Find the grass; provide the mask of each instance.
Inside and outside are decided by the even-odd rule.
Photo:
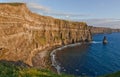
[[[56,74],[48,70],[42,70],[33,68],[23,67],[25,68],[18,66],[15,65],[11,63],[2,62],[4,63],[0,62],[0,77],[73,77],[75,76],[67,75],[62,75],[64,74],[60,75]]]
[[[13,6],[18,6],[23,4],[25,3],[0,3],[0,5],[3,4],[3,5],[6,4]]]
[[[102,76],[99,77],[120,77],[120,71],[110,74]]]

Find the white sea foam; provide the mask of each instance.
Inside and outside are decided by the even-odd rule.
[[[71,44],[63,46],[59,48],[55,49],[50,53],[52,63],[52,67],[53,65],[56,69],[58,74],[60,74],[61,69],[60,65],[56,60],[56,55],[55,55],[58,50],[61,50],[65,48],[70,47],[76,46],[81,44],[82,43],[77,43],[75,44]]]
[[[100,43],[102,43],[102,41],[92,41],[91,43],[95,44]]]

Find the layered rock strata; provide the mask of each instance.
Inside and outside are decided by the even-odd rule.
[[[107,33],[120,32],[120,29],[115,29],[103,27],[97,27],[89,26],[90,29],[92,34],[100,34]]]
[[[42,64],[42,62],[46,51],[41,51],[47,48],[49,48],[58,45],[62,46],[63,45],[80,42],[83,41],[90,41],[91,39],[91,33],[86,23],[82,22],[76,22],[61,20],[46,16],[43,16],[33,13],[30,11],[29,10],[24,3],[1,3],[0,6],[0,60],[16,61],[20,61],[19,60],[32,66],[34,65],[33,62],[33,56],[34,58],[36,54],[40,54],[39,57],[39,58]],[[43,63],[44,65],[44,62]]]

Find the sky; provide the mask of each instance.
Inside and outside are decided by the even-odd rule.
[[[120,28],[120,0],[0,0],[1,4],[3,2],[25,2],[31,11],[42,15],[51,16],[57,18],[70,20],[79,21],[83,21],[88,23],[89,25],[98,26],[117,28]]]

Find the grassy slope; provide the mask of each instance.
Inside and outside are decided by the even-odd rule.
[[[120,71],[115,73],[114,73],[103,76],[99,76],[102,77],[120,77]]]
[[[2,6],[2,4],[5,5],[5,4],[14,6],[18,6],[23,4],[25,3],[0,3]]]
[[[58,75],[50,71],[46,70],[41,70],[33,68],[27,68],[23,67],[25,68],[11,64],[5,63],[0,63],[0,77],[73,77],[75,76],[65,75]]]

